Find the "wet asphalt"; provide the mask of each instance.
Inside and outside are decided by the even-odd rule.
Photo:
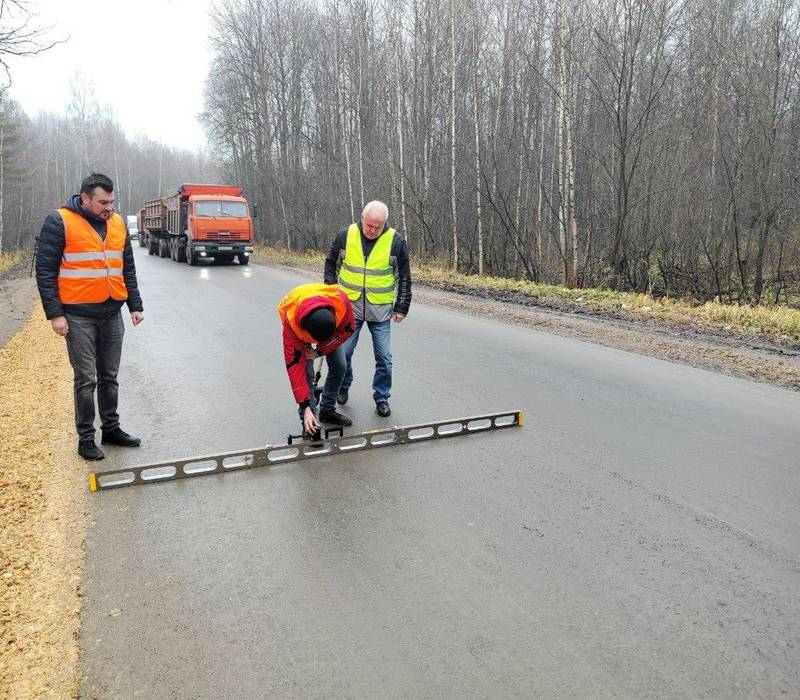
[[[355,358],[356,378],[346,410],[356,423],[350,432],[518,409],[525,411],[524,427],[92,494],[81,628],[81,695],[85,698],[250,698],[753,697],[798,696],[800,685],[800,397],[797,393],[416,303],[404,323],[393,326],[394,380],[391,418],[378,418],[371,397],[371,343],[364,333]],[[122,426],[144,441],[138,449],[108,448],[104,469],[280,443],[299,426],[283,363],[276,303],[287,290],[309,278],[260,265],[190,267],[135,251],[145,309],[144,324],[127,330],[120,380]]]

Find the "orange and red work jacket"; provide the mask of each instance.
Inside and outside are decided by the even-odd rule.
[[[285,362],[295,400],[302,406],[308,405],[310,394],[306,371],[305,349],[313,344],[321,355],[330,354],[352,335],[354,328],[354,319],[351,303],[346,294],[335,285],[312,283],[293,288],[279,303],[277,309],[283,324],[283,341]],[[304,319],[315,310],[323,307],[330,307],[334,311],[336,327],[330,339],[323,343],[319,343],[302,327]]]
[[[62,207],[59,212],[64,222],[65,236],[65,245],[58,276],[58,287],[60,300],[67,305],[105,302],[109,297],[119,301],[127,300],[128,295],[123,276],[123,254],[126,237],[126,228],[121,216],[117,214],[112,215],[107,222],[106,236],[104,241],[85,217]]]

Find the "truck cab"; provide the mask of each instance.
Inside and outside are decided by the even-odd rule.
[[[214,257],[215,260],[230,261],[236,256],[241,264],[247,264],[252,248],[253,226],[247,201],[243,197],[225,194],[197,194],[189,196],[187,201],[181,205],[186,207],[187,235],[187,257],[192,251],[200,257]]]
[[[165,199],[165,228],[172,237],[170,250],[174,260],[185,260],[191,265],[196,265],[202,258],[222,262],[230,262],[237,257],[240,265],[247,265],[252,251],[254,229],[249,207],[240,187],[232,185],[182,184],[175,195]]]

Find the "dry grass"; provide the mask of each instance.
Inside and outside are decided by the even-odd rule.
[[[325,255],[316,251],[298,252],[258,244],[254,246],[253,259],[258,260],[293,265],[318,265],[323,266]]]
[[[493,292],[522,294],[530,297],[554,300],[616,313],[621,311],[629,315],[650,319],[662,319],[674,323],[697,324],[731,330],[753,335],[763,335],[800,342],[800,310],[780,305],[763,305],[759,306],[729,305],[712,302],[700,305],[690,300],[656,299],[647,294],[627,293],[601,289],[572,289],[520,280],[463,274],[432,265],[413,265],[413,280],[437,286],[446,285],[454,289],[485,290]],[[316,252],[300,253],[258,245],[254,259],[287,264],[323,267],[325,254]]]
[[[0,352],[0,522],[0,698],[78,697],[78,638],[84,535],[86,524],[86,468],[75,452],[75,439],[72,415],[72,374],[63,340],[54,335],[38,304],[31,320]]]
[[[738,306],[721,304],[714,302],[710,302],[700,307],[691,311],[711,323],[721,323],[733,327],[746,329],[755,333],[777,334],[789,339],[800,340],[800,311],[789,307],[780,305],[760,306]]]
[[[4,253],[0,254],[0,277],[1,277],[20,262],[23,257],[23,251],[17,250],[11,253]]]

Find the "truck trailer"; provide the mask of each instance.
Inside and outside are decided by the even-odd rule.
[[[175,261],[196,265],[202,259],[231,263],[236,257],[240,265],[247,265],[252,249],[254,228],[249,206],[238,185],[182,184],[176,192],[148,201],[138,214],[139,246],[147,247],[150,255],[170,257]]]

